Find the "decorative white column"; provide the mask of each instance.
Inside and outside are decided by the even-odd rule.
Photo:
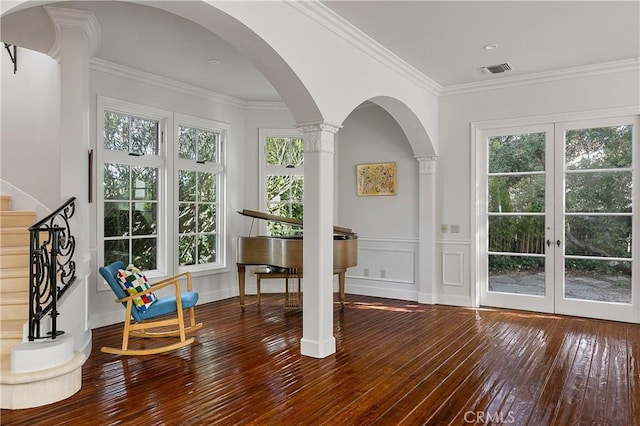
[[[89,11],[43,6],[52,21],[56,32],[56,41],[48,54],[59,62],[60,84],[60,131],[61,203],[72,197],[76,197],[76,208],[74,216],[70,222],[71,232],[77,238],[74,257],[76,262],[76,277],[80,281],[65,299],[67,303],[86,307],[84,311],[78,309],[75,317],[71,318],[73,311],[67,308],[60,317],[61,323],[65,322],[66,332],[73,332],[85,347],[88,342],[90,352],[90,331],[88,321],[88,281],[91,257],[89,236],[91,232],[89,212],[89,176],[88,157],[90,145],[90,114],[89,61],[101,42],[101,31],[97,18]]]
[[[333,186],[334,136],[339,127],[325,124],[299,126],[304,138],[304,218],[303,259],[304,281],[303,314],[303,336],[301,342],[301,354],[317,358],[323,358],[336,352],[336,343],[333,334],[333,203],[334,195]]]
[[[418,303],[432,304],[437,302],[436,267],[436,243],[437,233],[435,208],[436,190],[436,165],[437,157],[433,156],[415,157],[419,163],[419,269]]]

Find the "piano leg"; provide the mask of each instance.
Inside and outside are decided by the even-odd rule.
[[[261,274],[256,274],[256,278],[257,294],[257,306],[260,306],[261,300]]]
[[[240,305],[243,310],[244,310],[245,296],[245,266],[240,264],[237,265],[238,269],[238,273],[239,295]]]
[[[345,276],[346,270],[339,270],[337,272],[339,280],[339,295],[340,299],[341,307],[344,308],[345,294]]]

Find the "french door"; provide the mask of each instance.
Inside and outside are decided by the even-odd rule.
[[[639,221],[635,212],[640,192],[638,188],[638,160],[637,117],[619,118],[482,130],[477,138],[479,214],[478,219],[478,261],[480,300],[481,305],[635,322],[640,322],[640,275],[633,254],[638,252]]]

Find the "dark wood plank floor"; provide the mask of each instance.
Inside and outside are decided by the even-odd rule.
[[[266,295],[259,309],[250,300],[244,313],[239,307],[237,298],[201,305],[197,314],[206,326],[197,333],[196,344],[167,354],[141,357],[124,357],[100,353],[101,345],[119,345],[121,324],[93,330],[94,351],[83,368],[83,387],[77,394],[62,402],[27,410],[1,410],[1,425],[76,425],[137,424],[200,425],[220,424],[295,425],[495,424],[538,425],[640,425],[640,325],[511,311],[431,306],[394,300],[348,295],[345,309],[334,308],[337,353],[321,360],[299,355],[302,311],[282,308],[283,295]]]

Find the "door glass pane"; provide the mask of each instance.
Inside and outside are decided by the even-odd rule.
[[[567,173],[565,180],[566,200],[566,212],[630,212],[632,201],[632,171],[589,172]]]
[[[630,304],[632,295],[631,278],[631,261],[615,261],[584,259],[567,259],[565,261],[565,298]]]
[[[632,163],[632,125],[586,129],[570,130],[565,133],[565,161],[567,170],[585,170],[619,168],[630,168]]]
[[[497,255],[489,255],[489,291],[529,295],[540,296],[545,296],[545,261],[544,257],[517,256]]]
[[[632,239],[632,125],[570,130],[565,133],[565,160],[564,265],[564,294],[565,298],[608,302],[631,303]]]
[[[544,216],[528,216],[516,215],[514,216],[491,216],[489,219],[489,251],[494,252],[509,253],[544,254]]]
[[[538,296],[545,296],[545,132],[490,137],[488,141],[488,178],[487,182],[488,206],[488,291]]]
[[[496,253],[489,256],[489,290],[492,291],[544,296],[545,292],[545,280],[544,257],[545,250],[544,227],[544,216],[490,216],[489,221],[489,253]],[[528,254],[531,256],[510,256],[505,253],[515,253]]]
[[[507,212],[544,212],[545,178],[543,174],[532,175],[509,176],[499,175],[489,177],[489,211],[498,213]]]
[[[589,256],[612,258],[631,258],[631,242],[632,220],[631,216],[565,216],[565,234],[566,240],[565,255]]]
[[[503,173],[522,172],[545,171],[545,133],[529,133],[527,134],[521,134],[492,137],[489,140],[489,173]]]

